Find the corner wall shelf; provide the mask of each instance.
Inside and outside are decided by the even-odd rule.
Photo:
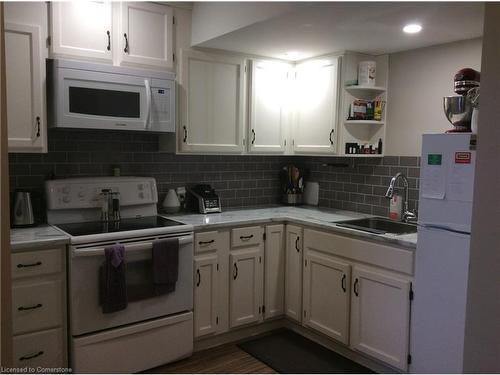
[[[384,125],[385,123],[384,121],[370,120],[346,120],[345,119],[344,124],[351,124],[368,125]]]
[[[347,91],[353,96],[359,99],[372,99],[386,92],[386,88],[379,86],[364,86],[354,85],[352,86],[345,86],[346,91]]]

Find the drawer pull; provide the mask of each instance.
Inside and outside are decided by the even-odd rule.
[[[209,241],[199,241],[198,244],[201,245],[206,245],[214,243],[216,241],[213,239]]]
[[[23,361],[35,358],[40,356],[44,354],[44,351],[39,351],[39,352],[32,355],[24,356],[20,357],[19,360],[22,361]]]
[[[252,235],[244,236],[240,236],[240,239],[243,240],[248,240],[254,237],[253,233]]]
[[[18,311],[24,311],[31,310],[39,308],[41,308],[43,305],[39,303],[39,304],[31,306],[25,307],[24,306],[18,307]]]
[[[17,264],[17,268],[22,268],[33,267],[42,265],[42,262],[40,261],[35,262],[37,263],[25,264]]]

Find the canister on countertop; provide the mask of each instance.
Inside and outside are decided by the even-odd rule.
[[[358,65],[358,86],[375,86],[376,76],[376,61],[361,61]]]

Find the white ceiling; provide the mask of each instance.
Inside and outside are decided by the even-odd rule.
[[[390,53],[422,47],[478,37],[482,36],[484,4],[467,2],[405,2],[325,2],[321,3],[291,3],[297,6],[291,11],[285,12],[263,21],[257,22],[205,41],[198,46],[272,57],[291,60],[299,60],[332,52],[347,50],[375,54]],[[411,21],[421,24],[423,29],[420,33],[411,35],[402,32],[402,27]],[[285,55],[289,51],[299,52],[291,57]]]

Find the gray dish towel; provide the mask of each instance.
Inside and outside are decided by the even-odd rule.
[[[178,268],[179,246],[178,238],[170,238],[168,239],[163,239],[154,241],[152,251],[153,269],[153,273],[155,288],[155,294],[160,295],[169,293],[175,290],[175,286],[178,279]]]
[[[105,248],[105,261],[103,265],[100,269],[100,287],[101,291],[100,302],[103,313],[113,313],[127,308],[128,304],[126,278],[125,251],[124,246],[120,244],[116,244]]]

